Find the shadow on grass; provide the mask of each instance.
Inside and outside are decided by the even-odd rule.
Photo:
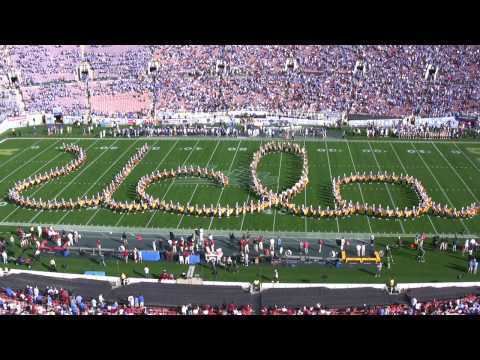
[[[374,276],[375,274],[375,272],[370,271],[364,268],[359,268],[358,271],[361,272],[365,273],[369,275]]]
[[[447,267],[451,269],[459,271],[463,273],[466,273],[467,269],[466,267],[460,266],[457,264],[450,264],[445,267]]]

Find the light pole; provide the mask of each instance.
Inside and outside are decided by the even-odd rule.
[[[156,119],[156,107],[157,101],[156,82],[157,76],[160,66],[159,62],[156,60],[152,59],[149,63],[147,69],[147,76],[149,76],[152,82],[152,107],[150,113],[151,118],[154,123]]]
[[[86,93],[87,105],[86,120],[88,124],[92,122],[91,112],[92,114],[91,107],[91,93],[89,87],[89,80],[93,80],[93,69],[88,61],[84,60],[78,65],[77,70],[77,81],[85,83],[85,89]]]

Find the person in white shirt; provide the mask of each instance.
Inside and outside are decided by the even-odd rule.
[[[142,251],[138,251],[138,261],[139,263],[143,263],[143,258]]]
[[[7,264],[8,262],[8,256],[6,250],[4,250],[1,255],[2,255],[3,264]]]
[[[361,255],[361,245],[359,244],[357,244],[356,247],[357,252],[357,256],[360,257]]]
[[[468,239],[467,240],[466,238],[465,243],[463,250],[463,254],[467,253],[469,248],[469,243],[470,243]]]
[[[70,231],[67,236],[68,242],[68,246],[73,246],[73,235]]]
[[[14,241],[14,237],[12,234],[10,237],[10,243],[13,244],[14,244],[15,240]]]
[[[361,248],[361,256],[364,257],[366,256],[366,247],[365,243],[362,243]]]
[[[39,238],[41,238],[42,234],[42,228],[39,224],[37,227],[37,233]]]
[[[340,250],[343,251],[344,249],[345,243],[345,239],[343,238],[341,238],[341,243]],[[358,247],[357,250],[358,252]],[[360,256],[359,254],[358,256]]]
[[[152,245],[152,247],[153,251],[157,251],[156,246],[156,240],[153,240]]]
[[[274,250],[275,246],[275,240],[276,239],[272,238],[269,240],[270,244],[270,250]]]
[[[149,275],[149,268],[147,266],[144,268],[144,273],[146,278],[147,277],[148,279]]]

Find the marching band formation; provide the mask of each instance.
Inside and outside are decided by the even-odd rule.
[[[428,213],[438,216],[453,218],[469,218],[480,214],[480,204],[472,204],[459,210],[433,202],[422,183],[411,175],[380,173],[357,173],[332,179],[332,186],[335,203],[334,209],[292,204],[290,200],[305,189],[308,184],[308,161],[306,150],[297,144],[288,142],[270,142],[263,145],[254,153],[250,168],[253,184],[253,191],[261,198],[257,201],[251,200],[240,205],[236,203],[235,207],[215,205],[183,204],[163,201],[146,193],[148,186],[157,181],[183,176],[206,178],[224,187],[229,185],[229,178],[221,172],[206,168],[182,166],[176,169],[157,171],[142,177],[137,184],[136,192],[141,201],[120,202],[113,199],[113,195],[149,151],[147,143],[138,150],[104,190],[91,198],[86,197],[75,199],[45,200],[26,197],[20,194],[34,186],[42,184],[58,177],[68,175],[84,164],[87,158],[85,151],[77,145],[72,144],[68,145],[63,144],[62,149],[67,152],[76,154],[76,158],[64,166],[19,181],[8,191],[8,198],[19,206],[39,210],[70,210],[103,205],[112,210],[122,212],[141,212],[151,210],[158,210],[187,215],[218,217],[240,216],[247,214],[260,213],[267,209],[274,207],[287,210],[290,214],[312,217],[342,217],[358,214],[386,218],[414,218]],[[349,202],[342,198],[340,189],[344,185],[354,183],[381,183],[379,182],[410,186],[419,198],[418,206],[403,209],[364,204]],[[304,161],[300,179],[292,187],[281,192],[277,193],[263,185],[257,174],[258,165],[264,156],[276,152],[284,152],[297,155]]]

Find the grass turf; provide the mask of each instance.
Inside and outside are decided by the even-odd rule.
[[[15,181],[66,163],[71,159],[71,155],[62,152],[58,147],[65,141],[77,143],[87,150],[88,160],[83,167],[68,176],[31,189],[26,194],[44,199],[92,195],[100,191],[122,167],[139,146],[146,142],[151,146],[151,150],[114,195],[117,200],[134,200],[135,186],[140,177],[156,169],[175,168],[180,164],[206,166],[222,171],[230,177],[230,185],[224,189],[203,179],[188,178],[164,181],[152,185],[148,192],[167,201],[233,205],[257,197],[250,193],[249,166],[253,152],[260,146],[260,139],[157,139],[140,140],[110,139],[11,138],[0,143],[0,193],[5,194]],[[330,176],[342,176],[353,171],[372,171],[407,172],[422,180],[434,200],[458,207],[464,206],[480,199],[480,187],[477,179],[480,174],[480,143],[468,142],[408,142],[299,140],[299,144],[306,146],[310,163],[310,182],[306,191],[298,195],[293,201],[298,204],[333,206]],[[5,200],[0,203],[0,224],[22,223],[100,225],[111,227],[164,228],[198,228],[239,231],[376,233],[381,234],[401,233],[412,234],[420,232],[448,234],[458,233],[475,234],[480,232],[480,218],[460,221],[426,216],[412,220],[385,220],[358,216],[336,219],[315,219],[293,216],[281,210],[273,210],[260,214],[218,219],[179,215],[152,211],[139,214],[118,214],[102,208],[70,211],[38,212],[17,207]],[[402,207],[414,204],[416,196],[402,186],[379,184],[357,184],[344,187],[342,191],[345,198],[355,201]],[[281,191],[296,181],[302,164],[291,154],[269,154],[259,165],[259,175],[268,186]]]
[[[417,251],[410,249],[406,242],[402,248],[393,247],[392,251],[394,262],[389,269],[385,266],[379,279],[374,277],[375,271],[375,265],[345,265],[340,268],[318,265],[278,266],[281,282],[310,283],[385,283],[392,277],[401,283],[412,282],[437,282],[478,281],[477,275],[466,273],[467,267],[467,257],[461,254],[460,249],[457,253],[433,251],[430,240],[425,244],[426,254],[426,263],[417,263],[416,258]],[[99,257],[88,254],[83,256],[73,255],[69,257],[56,256],[57,270],[61,272],[78,273],[82,274],[86,271],[103,271],[110,276],[119,276],[123,271],[131,277],[144,277],[144,267],[148,265],[152,277],[157,277],[164,269],[178,277],[183,272],[187,272],[189,266],[170,262],[161,262],[137,264],[130,260],[127,265],[124,261],[109,257],[105,257],[106,267],[100,264]],[[216,275],[208,265],[196,265],[195,271],[203,280],[245,282],[251,282],[256,279],[266,282],[273,281],[273,267],[269,264],[251,265],[247,268],[240,266],[238,271],[232,273],[218,267]],[[32,257],[32,249],[22,249],[17,245],[8,245],[9,256],[17,256]],[[48,263],[52,256],[42,254],[39,261],[34,262],[31,270],[48,271]],[[377,239],[376,243],[377,249],[383,248],[387,242],[394,244],[391,239]],[[9,268],[27,269],[27,266],[8,264]],[[411,243],[412,239],[407,240]]]

